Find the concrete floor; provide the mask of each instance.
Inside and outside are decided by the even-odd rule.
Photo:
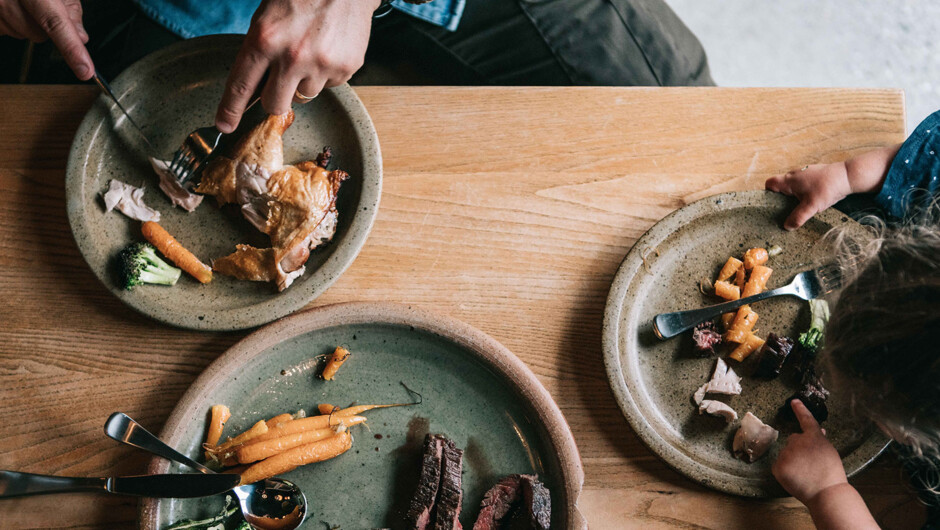
[[[784,0],[773,2],[746,0],[666,0],[699,38],[706,50],[715,82],[723,86],[893,87],[905,89],[907,109],[907,128],[910,132],[925,117],[940,108],[940,0]]]

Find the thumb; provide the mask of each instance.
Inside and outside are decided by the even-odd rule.
[[[771,191],[782,193],[788,195],[793,195],[792,191],[786,180],[786,175],[778,175],[768,178],[765,182],[765,189]]]
[[[804,199],[796,206],[784,223],[784,228],[787,230],[793,230],[802,226],[818,212],[818,209],[809,200]]]
[[[812,414],[801,400],[797,398],[791,401],[791,407],[798,421],[802,431],[806,433],[812,432],[820,430],[820,426]]]

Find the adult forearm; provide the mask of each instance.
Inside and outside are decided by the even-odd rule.
[[[878,525],[871,514],[857,490],[846,482],[825,488],[812,499],[807,504],[814,522],[819,530],[856,530],[879,529]]]

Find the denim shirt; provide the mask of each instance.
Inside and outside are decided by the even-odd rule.
[[[236,0],[212,2],[205,0],[133,0],[148,17],[184,39],[212,34],[229,33],[246,34],[253,14],[260,4],[260,0]],[[392,5],[397,10],[451,31],[456,30],[461,17],[466,0],[436,0],[420,5],[409,4],[399,0],[395,0]]]
[[[925,118],[902,145],[890,166],[882,188],[875,198],[875,202],[891,217],[902,219],[913,210],[926,207],[937,197],[940,190],[940,110]]]

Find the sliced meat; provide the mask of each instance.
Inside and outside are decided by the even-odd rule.
[[[160,222],[160,212],[146,205],[143,198],[145,190],[125,183],[116,179],[112,179],[109,183],[109,190],[101,195],[106,206],[106,212],[109,212],[116,208],[125,215],[130,218],[140,221],[147,221]]]
[[[410,527],[419,530],[424,530],[429,526],[441,479],[444,439],[439,436],[428,434],[425,439],[424,452],[421,471],[417,490],[411,500],[406,517]]]
[[[816,377],[814,373],[810,373],[810,377],[806,378],[802,389],[787,399],[780,411],[782,418],[787,421],[797,422],[796,418],[791,406],[791,402],[795,399],[799,398],[820,424],[828,419],[828,408],[826,402],[829,396],[829,392],[822,385],[821,381]]]
[[[703,400],[699,406],[699,414],[706,413],[715,416],[723,417],[728,424],[738,419],[737,413],[728,405],[722,402],[714,400]]]
[[[504,478],[486,492],[480,507],[480,511],[472,530],[495,530],[500,528],[500,522],[509,512],[512,507],[521,497],[522,481],[523,475],[514,474]]]
[[[539,482],[535,476],[524,475],[522,483],[523,499],[528,517],[531,523],[531,528],[535,530],[548,530],[550,527],[551,513],[551,499],[549,489]]]
[[[149,160],[154,170],[157,174],[159,178],[159,186],[165,195],[170,199],[171,203],[184,209],[190,212],[194,211],[202,202],[204,196],[193,193],[181,185],[169,170],[169,163],[165,161],[160,160],[150,157]]]
[[[720,358],[718,358],[711,379],[700,387],[693,395],[693,401],[698,405],[702,404],[706,394],[713,393],[728,395],[737,395],[741,393],[742,389],[740,382],[741,378]]]
[[[765,424],[750,412],[747,412],[741,421],[741,425],[735,435],[733,442],[733,451],[735,456],[749,462],[753,462],[763,456],[778,438],[778,431]]]
[[[785,336],[779,336],[770,332],[764,344],[758,353],[758,365],[754,373],[755,376],[768,379],[772,379],[778,376],[785,362],[793,349],[794,344],[793,340]]]
[[[463,451],[453,442],[442,437],[443,455],[441,471],[441,479],[436,506],[435,530],[458,530],[462,529],[459,519],[462,500],[462,461]]]
[[[697,325],[693,328],[692,337],[694,345],[694,349],[695,353],[703,357],[709,356],[715,354],[715,347],[722,342],[722,336],[718,331],[714,321],[707,321]]]

